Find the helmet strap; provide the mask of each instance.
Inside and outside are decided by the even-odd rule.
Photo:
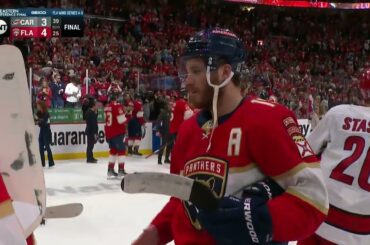
[[[221,88],[227,85],[231,80],[235,73],[231,71],[229,77],[225,79],[222,83],[218,85],[212,84],[211,79],[210,72],[211,68],[210,64],[212,63],[212,57],[210,57],[208,62],[206,74],[206,77],[208,85],[212,87],[214,91],[213,95],[212,108],[213,123],[209,143],[207,148],[207,152],[210,150],[211,146],[212,139],[215,128],[218,126],[218,115],[217,111],[218,97],[220,88]]]

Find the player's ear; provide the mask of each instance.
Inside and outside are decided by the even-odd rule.
[[[219,66],[218,70],[218,74],[219,80],[221,83],[227,79],[230,75],[232,71],[232,69],[231,65],[227,64],[222,64],[224,65]]]

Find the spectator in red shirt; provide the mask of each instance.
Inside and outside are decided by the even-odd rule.
[[[106,78],[98,78],[96,85],[98,100],[100,102],[105,106],[108,102],[108,89],[110,85],[105,79]]]

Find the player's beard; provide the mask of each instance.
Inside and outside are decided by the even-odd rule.
[[[188,95],[189,104],[194,108],[201,109],[210,109],[212,108],[213,88],[207,85],[202,90],[204,91],[199,91],[198,89],[195,93],[189,92]]]
[[[187,87],[189,100],[189,104],[194,108],[211,110],[212,106],[214,90],[211,86],[209,86],[206,80],[206,76],[202,81],[198,80],[198,84],[200,84],[200,86],[194,86]],[[213,84],[215,82],[213,81],[218,81],[214,84],[219,84],[221,83],[218,80],[218,76],[216,72],[211,72],[211,80]]]

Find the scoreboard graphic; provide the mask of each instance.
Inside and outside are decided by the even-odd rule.
[[[82,37],[83,35],[84,26],[83,9],[52,9],[30,8],[24,8],[22,9],[0,9],[0,38],[9,37],[12,39],[37,38],[66,37]]]

